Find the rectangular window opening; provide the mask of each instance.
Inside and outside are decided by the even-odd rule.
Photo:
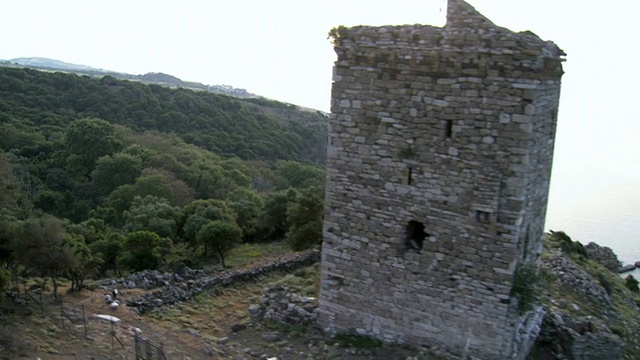
[[[412,185],[412,169],[410,166],[408,169],[407,179],[407,183],[408,185]]]
[[[405,246],[405,250],[409,251],[410,250],[419,253],[423,246],[423,243],[426,238],[431,236],[425,232],[425,224],[414,220],[411,220],[407,225],[406,229]]]
[[[484,223],[488,223],[490,220],[490,213],[486,211],[478,210],[476,212],[476,220],[479,222]]]
[[[452,131],[453,121],[451,120],[445,120],[445,127],[444,132],[445,138],[452,138]]]

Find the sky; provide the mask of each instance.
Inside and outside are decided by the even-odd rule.
[[[185,80],[211,84],[227,84],[262,96],[329,112],[332,65],[336,56],[326,35],[333,26],[344,25],[427,24],[441,26],[445,23],[446,0],[229,0],[225,1],[203,0],[4,0],[0,16],[0,59],[23,57],[45,57],[110,70],[136,74],[163,72]],[[629,220],[614,227],[626,227],[628,231],[610,236],[636,239],[629,246],[640,257],[640,124],[636,118],[637,108],[636,84],[640,84],[640,72],[635,69],[640,43],[636,37],[640,32],[640,0],[468,0],[472,5],[496,24],[517,31],[531,30],[545,40],[552,40],[567,53],[560,107],[547,227],[578,233],[584,242],[610,240],[585,238],[592,236],[604,237],[602,227],[584,219],[606,218],[604,208],[625,213]]]

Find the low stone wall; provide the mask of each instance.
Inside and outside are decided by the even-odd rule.
[[[290,257],[285,257],[251,268],[227,271],[222,273],[211,275],[202,275],[203,273],[197,272],[202,277],[197,277],[187,280],[180,274],[166,274],[155,272],[144,272],[145,276],[140,273],[134,275],[138,281],[129,278],[123,279],[122,283],[131,284],[136,284],[136,287],[145,288],[143,284],[162,284],[160,289],[151,293],[135,298],[125,300],[125,304],[130,308],[134,308],[141,314],[156,310],[164,306],[174,304],[193,299],[195,295],[205,290],[217,287],[223,287],[242,282],[253,280],[261,276],[274,271],[290,271],[295,269],[312,265],[320,260],[320,253],[316,250],[302,252]]]

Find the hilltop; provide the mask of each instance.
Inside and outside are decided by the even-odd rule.
[[[25,57],[1,61],[0,59],[0,66],[15,67],[22,67],[48,71],[60,71],[96,77],[110,76],[117,79],[124,80],[138,81],[147,84],[153,84],[175,88],[181,88],[222,94],[244,98],[257,98],[258,96],[249,92],[245,89],[238,88],[228,85],[208,85],[192,81],[184,81],[172,75],[161,73],[149,73],[137,75],[95,68],[90,66],[74,64],[58,60],[39,57]]]

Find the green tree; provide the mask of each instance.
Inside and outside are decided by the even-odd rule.
[[[118,223],[118,213],[116,209],[112,207],[107,206],[107,207],[98,206],[89,212],[89,218],[98,221],[102,221],[103,224],[108,225],[114,225]]]
[[[167,199],[172,205],[182,207],[190,203],[194,200],[195,192],[187,183],[181,180],[172,172],[162,168],[145,168],[142,172],[142,176],[146,177],[155,176],[159,176],[171,189],[171,197]]]
[[[14,174],[10,160],[4,153],[0,153],[0,208],[6,208],[12,210],[16,210],[18,207],[18,200],[20,183]]]
[[[156,233],[161,237],[166,237],[175,238],[177,231],[177,219],[180,213],[180,208],[171,206],[166,199],[148,195],[143,198],[136,196],[133,200],[130,209],[122,214],[125,221],[124,231],[129,232],[144,230],[148,230]]]
[[[227,220],[231,219],[235,220],[237,216],[231,208],[224,201],[215,199],[210,199],[206,200],[196,200],[185,206],[182,210],[178,219],[178,227],[180,235],[187,240],[193,239],[199,228],[197,229],[189,235],[185,235],[186,230],[185,226],[192,216],[198,213],[198,216],[201,216],[203,209],[211,207],[211,209],[207,210],[212,212],[208,220]]]
[[[162,175],[151,175],[149,176],[142,176],[137,179],[134,184],[129,184],[121,185],[110,194],[109,194],[106,205],[115,209],[120,215],[124,211],[130,208],[133,199],[137,196],[143,197],[148,196],[154,196],[160,198],[169,199],[173,198],[173,192],[170,185]]]
[[[285,189],[289,187],[299,188],[297,189],[313,186],[323,186],[325,179],[325,175],[323,170],[317,166],[310,164],[305,164],[292,161],[277,161],[274,173],[276,180],[280,189]]]
[[[203,226],[198,232],[196,237],[198,243],[202,244],[207,248],[209,248],[219,256],[222,266],[226,268],[225,261],[225,254],[235,246],[238,244],[242,236],[242,230],[235,223],[227,221],[218,220],[214,221],[210,221]]]
[[[19,229],[17,220],[13,214],[0,210],[0,265],[6,265],[12,262],[13,256],[13,249],[12,244],[17,237]]]
[[[209,200],[203,202],[203,206],[197,206],[194,210],[192,214],[188,216],[184,224],[182,233],[184,239],[195,247],[198,245],[203,245],[203,253],[207,255],[207,248],[206,243],[201,243],[197,241],[197,234],[203,226],[212,221],[218,220],[235,223],[236,215],[231,208],[229,208],[225,202],[218,200]]]
[[[292,189],[275,192],[267,195],[265,200],[262,223],[262,227],[267,230],[266,238],[271,239],[278,239],[283,237],[288,230],[289,226],[287,218],[287,210],[290,203],[295,201],[298,195],[298,191]]]
[[[241,187],[228,194],[226,202],[229,206],[238,216],[236,222],[242,230],[243,238],[246,241],[255,241],[259,239],[261,231],[260,222],[262,215],[262,211],[264,207],[264,201],[259,193],[249,188]]]
[[[322,242],[323,212],[323,195],[321,189],[316,187],[311,187],[305,189],[297,195],[296,202],[291,202],[287,209],[287,219],[290,226],[286,234],[286,240],[292,249],[296,251],[305,249]]]
[[[75,258],[72,250],[66,243],[68,236],[62,221],[51,216],[45,216],[38,218],[32,218],[24,221],[20,224],[19,235],[13,244],[15,256],[19,263],[35,273],[42,276],[47,276],[51,278],[54,288],[54,297],[57,301],[58,295],[58,290],[57,277],[67,272],[74,266]]]
[[[14,149],[20,149],[31,146],[34,146],[45,141],[44,140],[43,136],[35,131],[36,130],[22,124],[0,124],[0,133],[3,134],[0,138],[0,149],[7,151]]]
[[[206,199],[206,198],[221,199],[226,198],[227,194],[232,191],[238,186],[223,167],[207,162],[209,161],[201,160],[189,167],[187,182],[196,190],[196,197]]]
[[[133,183],[140,174],[142,170],[142,160],[138,157],[121,152],[99,158],[91,175],[92,183],[101,194],[108,194],[119,186]]]
[[[162,238],[153,232],[147,231],[136,231],[128,234],[125,239],[122,252],[118,262],[123,266],[133,271],[139,271],[147,269],[158,269],[172,244],[170,240],[166,238]]]
[[[92,253],[96,258],[98,267],[97,269],[100,275],[104,276],[109,270],[113,270],[114,277],[118,272],[117,260],[121,257],[124,245],[125,238],[122,234],[115,232],[108,232],[103,234],[102,238],[93,242],[88,245]]]
[[[69,247],[73,255],[73,260],[68,270],[69,275],[71,282],[71,291],[81,291],[84,283],[84,281],[88,274],[95,271],[98,267],[100,260],[99,258],[95,256],[85,242],[84,238],[80,235],[75,235],[69,237],[64,244]]]
[[[104,233],[110,231],[110,226],[105,223],[103,219],[91,217],[79,224],[73,224],[67,227],[69,232],[81,236],[84,240],[87,245],[98,240],[102,239]]]
[[[250,187],[260,192],[267,192],[273,190],[275,187],[276,178],[272,171],[269,167],[267,163],[260,161],[251,161],[252,170],[250,174],[251,180]]]
[[[238,216],[236,222],[243,232],[243,239],[246,241],[254,241],[258,239],[261,229],[261,221],[264,202],[261,195],[254,190],[243,187],[235,190],[228,195],[226,202],[229,206]]]
[[[100,157],[112,154],[122,149],[124,144],[120,136],[116,127],[105,120],[93,118],[84,118],[74,121],[69,127],[65,136],[64,143],[69,154],[68,160],[70,167],[81,174],[89,174],[94,167],[95,163]]]

